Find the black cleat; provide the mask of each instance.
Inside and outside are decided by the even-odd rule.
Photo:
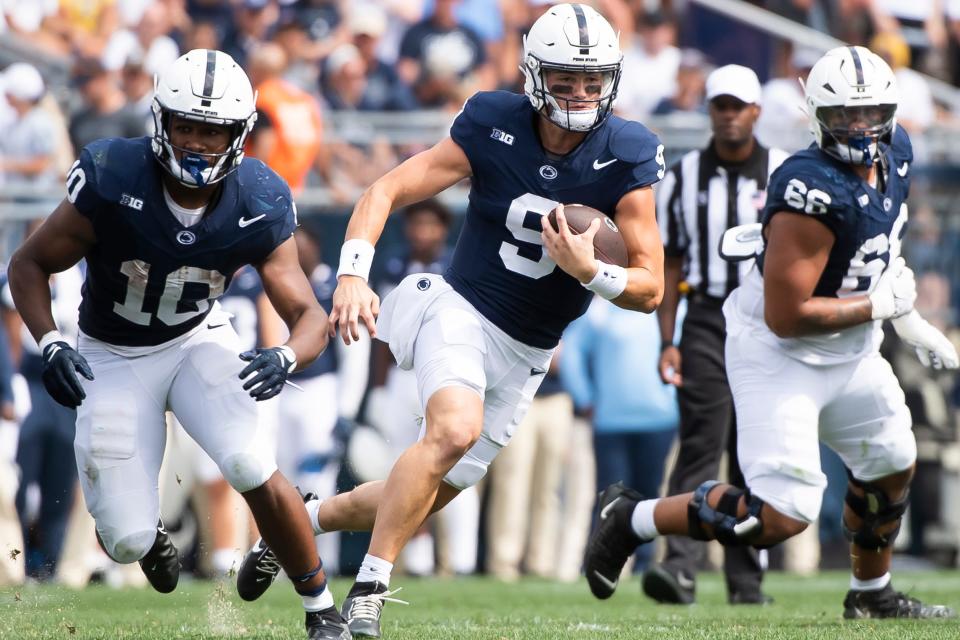
[[[404,604],[409,604],[405,601],[389,597],[401,590],[389,591],[387,587],[378,581],[372,582],[355,582],[342,605],[342,612],[353,638],[381,638],[380,619],[385,602],[389,601]]]
[[[156,538],[150,550],[139,562],[142,570],[149,582],[155,590],[161,593],[171,593],[176,587],[179,579],[180,563],[177,550],[165,529],[162,520],[158,522]]]
[[[662,565],[652,565],[643,573],[642,588],[645,595],[660,603],[689,605],[695,603],[695,580],[680,571],[673,573]]]
[[[330,608],[320,611],[306,613],[306,628],[308,640],[351,640],[351,634],[344,620],[335,607]]]
[[[254,545],[245,555],[237,572],[237,590],[240,597],[246,601],[253,601],[262,596],[275,580],[281,569],[279,562],[272,551],[261,538]],[[317,499],[316,494],[309,492],[303,495],[304,503]]]
[[[955,609],[942,605],[927,605],[916,599],[894,590],[890,582],[884,588],[877,590],[863,591],[849,590],[844,601],[844,618],[849,619],[884,618],[906,618],[917,619],[950,618],[956,617]]]
[[[236,583],[239,596],[246,601],[254,601],[264,594],[279,574],[281,567],[276,557],[272,551],[261,538],[245,556],[238,570]]]
[[[639,545],[650,541],[640,539],[633,531],[630,522],[634,508],[639,501],[643,500],[643,496],[634,490],[626,487],[621,481],[606,488],[600,495],[598,503],[599,514],[597,526],[589,538],[584,559],[584,567],[588,584],[593,595],[599,599],[607,599],[613,594],[617,586],[620,574],[627,560]]]

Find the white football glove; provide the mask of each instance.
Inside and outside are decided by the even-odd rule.
[[[954,369],[960,367],[960,357],[953,343],[940,331],[921,317],[919,313],[915,310],[892,321],[893,327],[898,335],[904,343],[914,348],[921,363],[926,367]]]
[[[874,291],[868,297],[872,306],[872,320],[897,318],[911,312],[917,295],[914,275],[911,269],[905,265],[903,258],[897,257],[880,276]]]

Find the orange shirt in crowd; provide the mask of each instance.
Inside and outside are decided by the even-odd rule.
[[[322,121],[319,107],[314,97],[292,84],[280,78],[271,78],[258,85],[257,108],[269,117],[275,136],[276,141],[266,158],[259,158],[285,179],[295,194],[302,190],[306,176],[313,165],[321,145]]]

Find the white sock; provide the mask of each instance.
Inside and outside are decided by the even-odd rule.
[[[636,506],[631,517],[631,526],[634,532],[641,540],[648,541],[653,539],[659,534],[654,522],[654,508],[660,499],[647,499],[639,502]]]
[[[865,580],[858,579],[854,576],[851,576],[850,585],[850,589],[858,591],[871,591],[883,589],[885,587],[890,583],[891,577],[890,573],[888,572],[877,578]]]
[[[303,602],[304,609],[309,612],[321,611],[336,606],[330,589],[331,588],[327,587],[318,595],[314,596],[300,595]]]
[[[219,576],[224,576],[228,574],[232,568],[235,569],[239,567],[239,561],[237,551],[233,549],[216,549],[212,555],[212,567],[215,573]]]
[[[392,563],[367,553],[362,563],[356,579],[357,582],[370,582],[377,581],[381,583],[385,586],[389,586],[391,572],[393,567]]]
[[[305,507],[309,516],[315,537],[326,532],[320,527],[319,520],[319,509],[322,503],[322,500],[318,499],[316,500],[312,500],[306,503]]]

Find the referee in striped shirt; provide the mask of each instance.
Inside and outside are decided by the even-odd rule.
[[[753,70],[739,65],[728,65],[712,71],[705,84],[713,136],[706,149],[690,151],[668,171],[657,190],[657,211],[665,252],[665,293],[658,313],[661,336],[660,374],[664,383],[677,385],[680,414],[680,446],[676,465],[669,480],[668,495],[692,491],[704,481],[717,477],[722,452],[730,451],[730,482],[743,489],[743,478],[736,460],[736,433],[733,404],[724,368],[725,323],[721,307],[727,295],[736,287],[753,262],[727,263],[719,256],[719,243],[724,230],[737,225],[756,222],[765,200],[765,190],[770,173],[788,156],[784,151],[762,147],[752,133],[759,114],[760,84]],[[706,543],[670,535],[664,563],[650,566],[643,578],[644,593],[658,601],[685,604],[695,602],[695,573],[703,555]],[[761,604],[769,600],[760,590],[762,570],[757,551],[750,547],[725,548],[724,570],[730,603]],[[679,345],[675,344],[674,328],[679,298],[685,292],[688,304]]]

